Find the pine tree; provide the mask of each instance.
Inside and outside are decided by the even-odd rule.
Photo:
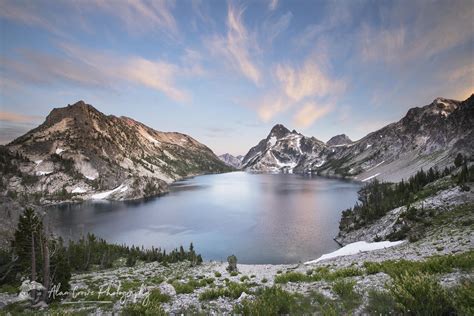
[[[41,248],[42,222],[34,210],[30,208],[27,208],[20,217],[17,228],[14,235],[13,248],[14,252],[18,257],[17,263],[21,274],[29,274],[32,281],[36,281],[37,277],[36,272],[41,270],[41,260],[40,256],[42,252]]]
[[[459,154],[455,157],[454,164],[454,165],[458,168],[463,165],[464,159],[463,155],[461,153],[457,153]]]

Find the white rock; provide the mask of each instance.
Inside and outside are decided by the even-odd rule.
[[[248,298],[250,295],[249,296],[246,292],[242,292],[240,296],[237,301],[240,302]]]
[[[171,284],[164,282],[160,284],[158,288],[162,294],[164,294],[168,295],[172,297],[176,296],[176,291],[174,287]]]

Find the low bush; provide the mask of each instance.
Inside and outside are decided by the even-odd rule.
[[[395,302],[392,296],[389,292],[385,291],[370,290],[368,293],[368,304],[365,311],[370,315],[390,315],[394,313],[395,309]]]
[[[159,289],[155,289],[151,291],[149,296],[148,297],[148,301],[151,303],[166,303],[170,301],[171,299],[171,297],[169,295],[162,293],[161,292]]]
[[[389,288],[390,293],[396,303],[396,311],[402,314],[415,315],[449,315],[454,313],[455,309],[445,290],[430,276],[422,273],[410,274],[406,272],[393,280],[393,284]]]
[[[228,297],[234,299],[238,299],[241,295],[243,291],[248,293],[249,289],[247,285],[240,283],[232,282],[228,282],[225,288],[221,288],[209,289],[200,294],[199,299],[202,300],[211,300],[216,299],[220,297]]]
[[[474,315],[474,283],[472,279],[470,280],[461,280],[460,285],[454,288],[451,295],[453,302],[453,304],[456,310],[458,315]]]
[[[232,314],[247,315],[275,315],[300,314],[300,305],[297,300],[295,295],[283,290],[279,287],[275,286],[274,287],[266,288],[259,294],[256,300],[252,301],[244,300],[241,305],[236,305]]]
[[[178,281],[174,281],[172,284],[177,294],[186,294],[191,293],[193,292],[195,288],[192,284],[188,283],[182,283]]]
[[[470,251],[461,254],[437,256],[433,256],[423,261],[393,260],[389,260],[377,263],[371,262],[365,262],[364,265],[367,274],[373,274],[382,272],[389,274],[393,279],[405,273],[413,274],[420,273],[430,274],[449,273],[453,271],[453,269],[460,269],[466,271],[472,271],[474,268],[474,251]]]
[[[327,267],[321,267],[314,270],[308,270],[305,274],[298,272],[289,272],[275,276],[275,283],[302,282],[314,282],[322,280],[332,281],[343,278],[363,275],[365,273],[360,269],[352,267],[338,269],[331,272]]]

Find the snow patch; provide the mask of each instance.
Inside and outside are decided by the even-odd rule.
[[[324,159],[320,161],[314,166],[316,167],[320,167],[326,162]]]
[[[84,177],[90,180],[94,180],[98,177],[90,176],[84,175],[86,176]]]
[[[366,149],[370,148],[372,145],[373,144],[367,144]]]
[[[87,192],[86,190],[80,187],[75,188],[73,191],[72,189],[72,193],[83,193]]]
[[[42,160],[37,160],[33,162],[37,165],[38,165],[42,163],[44,161]]]
[[[36,175],[41,176],[50,174],[54,171],[38,171],[37,170]]]
[[[272,136],[268,141],[268,144],[269,142],[270,146],[274,146],[276,144],[277,140],[278,139],[274,136]]]
[[[362,180],[362,182],[365,182],[370,180],[378,176],[379,175],[381,174],[379,173],[377,173],[377,174],[370,176],[367,178]]]
[[[65,151],[65,150],[61,148],[57,148],[55,152],[55,153],[59,155],[60,154],[64,151]]]
[[[112,190],[99,193],[92,195],[91,198],[92,199],[96,200],[105,199],[112,194],[116,192],[124,192],[128,190],[128,186],[124,186],[122,183],[120,186]]]
[[[365,252],[387,248],[399,245],[406,241],[402,240],[400,241],[395,241],[393,242],[389,241],[385,241],[369,243],[365,241],[360,241],[349,244],[333,252],[323,255],[317,259],[310,261],[304,263],[306,264],[311,264],[319,262],[325,260],[342,256],[345,256],[357,254],[361,252]]]
[[[368,171],[372,170],[384,163],[385,162],[383,159],[383,161],[379,163],[367,170]]]

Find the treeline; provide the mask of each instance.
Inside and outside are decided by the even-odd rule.
[[[426,172],[422,169],[412,176],[406,181],[403,180],[397,184],[380,182],[376,179],[366,185],[358,191],[358,201],[355,206],[342,212],[342,216],[339,228],[343,230],[357,229],[384,216],[387,212],[395,208],[413,203],[417,194],[428,184],[433,182],[439,179],[450,175],[461,166],[460,172],[452,176],[454,181],[465,190],[470,189],[464,184],[474,181],[474,166],[468,167],[466,159],[460,154],[455,158],[455,166],[447,167],[441,172],[436,168],[431,168]]]
[[[120,245],[107,243],[104,239],[96,237],[94,234],[89,234],[76,241],[70,241],[67,248],[66,252],[72,268],[74,272],[86,271],[90,270],[94,267],[102,269],[111,268],[118,259],[126,258],[126,266],[134,266],[137,261],[152,262],[173,263],[188,260],[194,265],[202,264],[202,256],[196,253],[192,242],[187,252],[182,246],[178,249],[175,249],[168,253],[160,248],[156,248],[146,249],[143,247]]]
[[[24,278],[41,283],[48,291],[52,285],[60,286],[59,291],[69,291],[69,282],[72,272],[79,272],[111,268],[115,265],[121,265],[134,266],[138,261],[145,262],[160,262],[164,264],[173,263],[188,260],[193,265],[200,265],[203,260],[200,254],[196,254],[192,242],[186,251],[182,246],[168,253],[160,248],[145,249],[141,247],[112,244],[90,233],[76,241],[71,241],[67,244],[60,238],[56,238],[46,230],[41,219],[33,209],[26,209],[20,217],[10,249],[6,251],[0,251],[0,286],[8,285],[18,288]],[[42,301],[49,302],[50,298],[46,295],[47,291],[35,297],[34,302]]]

